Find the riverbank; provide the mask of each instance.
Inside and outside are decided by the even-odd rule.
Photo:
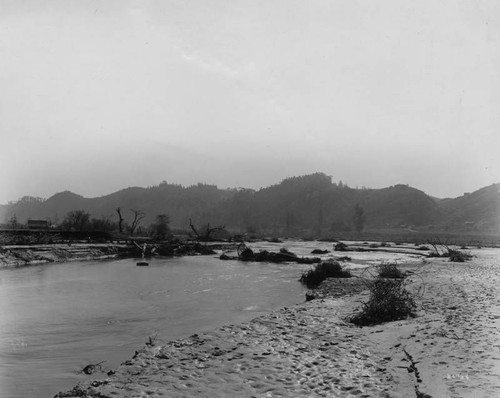
[[[108,243],[96,244],[98,243],[73,243],[71,244],[22,245],[10,245],[0,247],[0,268],[11,267],[18,267],[57,262],[81,261],[110,259],[132,255],[134,251],[134,247],[126,244]]]
[[[477,256],[471,262],[459,264],[436,258],[401,267],[413,273],[410,288],[417,297],[419,312],[416,318],[369,327],[359,328],[345,321],[369,296],[356,282],[343,284],[345,296],[339,297],[337,283],[329,281],[322,289],[320,297],[299,305],[282,309],[240,325],[230,325],[164,344],[152,339],[130,360],[107,375],[102,372],[100,380],[89,381],[57,397],[95,397],[102,396],[129,397],[147,396],[190,397],[232,396],[292,397],[313,396],[364,397],[448,397],[500,396],[500,286],[498,249],[476,250]]]
[[[142,254],[142,249],[140,245],[135,245],[131,243],[65,243],[30,245],[8,245],[0,246],[0,268],[9,268],[36,265],[57,262],[86,261],[112,259],[116,258],[135,257],[140,258]],[[185,242],[177,241],[164,244],[149,245],[146,254],[148,258],[152,256],[152,248],[156,249],[154,255],[165,256],[184,256],[206,254],[216,254],[215,250],[236,250],[237,243],[216,243],[204,244],[197,242]]]

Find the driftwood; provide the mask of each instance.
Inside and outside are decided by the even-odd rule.
[[[86,366],[82,369],[82,372],[88,375],[90,375],[94,373],[94,372],[98,370],[102,371],[102,365],[100,365],[106,361],[101,361],[101,362],[94,364],[90,364]]]
[[[347,252],[381,252],[388,253],[407,254],[418,255],[426,257],[429,255],[427,253],[423,253],[423,249],[417,248],[410,251],[396,248],[392,248],[388,245],[383,243],[379,245],[373,244],[368,245],[365,243],[366,246],[361,247],[360,245],[351,245],[349,246],[342,242],[338,242],[334,247],[334,251]]]
[[[238,247],[238,259],[242,261],[267,262],[277,263],[286,262],[295,262],[303,264],[307,264],[320,263],[322,259],[314,257],[312,258],[306,257],[299,257],[293,253],[283,248],[277,253],[264,250],[254,254],[253,250],[248,247],[242,242]],[[227,257],[222,259],[231,259]]]
[[[311,254],[325,254],[329,253],[329,250],[327,250],[315,249],[311,251]]]
[[[348,246],[344,243],[342,242],[340,242],[336,244],[334,248],[334,251],[347,251]]]

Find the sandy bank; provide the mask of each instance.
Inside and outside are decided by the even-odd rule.
[[[58,397],[251,397],[316,397],[500,397],[500,286],[498,249],[481,252],[471,263],[454,264],[440,258],[405,267],[413,272],[411,288],[417,295],[420,310],[417,318],[370,327],[358,328],[344,321],[367,299],[367,293],[353,283],[355,295],[339,297],[326,294],[328,288],[323,288],[320,298],[292,307],[282,309],[240,325],[231,325],[164,344],[157,341],[147,345],[110,375],[102,374],[101,380],[87,382],[66,393],[60,393]],[[339,284],[330,280],[330,290]],[[343,288],[347,289],[350,283],[344,283]]]
[[[108,243],[102,244],[74,243],[70,245],[66,244],[61,244],[18,246],[4,246],[0,247],[0,267],[16,267],[55,262],[61,262],[105,259],[116,258],[120,256],[130,255],[131,249],[130,245]]]

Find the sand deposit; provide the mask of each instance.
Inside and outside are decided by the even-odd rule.
[[[75,243],[73,244],[51,244],[29,245],[9,245],[0,247],[0,268],[10,268],[58,262],[81,261],[100,260],[116,258],[126,255],[131,255],[131,247],[124,244],[115,244],[109,243],[99,244]]]
[[[345,321],[369,296],[358,282],[330,282],[330,288],[322,287],[322,292],[316,299],[297,306],[282,309],[240,325],[230,325],[166,344],[152,340],[130,360],[108,375],[102,372],[100,380],[89,381],[66,393],[59,393],[60,397],[346,397],[500,397],[500,391],[500,268],[496,250],[476,250],[477,257],[468,263],[451,263],[444,259],[425,260],[414,265],[405,265],[404,269],[412,272],[409,288],[416,294],[419,310],[417,317],[375,326],[359,328]],[[338,298],[339,284],[347,295]]]

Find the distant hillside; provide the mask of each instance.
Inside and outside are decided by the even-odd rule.
[[[398,185],[382,189],[353,189],[341,183],[333,183],[330,177],[321,172],[310,175],[288,178],[277,184],[257,191],[249,189],[234,189],[224,190],[212,185],[200,184],[188,187],[165,183],[149,188],[131,187],[99,198],[86,198],[67,191],[55,195],[46,200],[26,197],[17,202],[0,207],[0,218],[5,222],[14,215],[23,223],[30,219],[48,219],[59,224],[70,210],[85,210],[96,218],[107,218],[117,222],[116,208],[121,207],[124,218],[130,222],[133,217],[131,209],[143,211],[146,215],[141,224],[146,226],[155,221],[156,215],[164,213],[170,216],[172,227],[188,229],[190,217],[196,224],[225,224],[227,228],[240,232],[256,232],[272,235],[286,235],[319,236],[333,232],[351,230],[355,205],[359,204],[364,210],[366,218],[366,229],[409,227],[432,230],[439,229],[458,231],[463,230],[500,233],[500,184],[495,184],[455,199],[435,199],[421,191],[406,185]]]
[[[254,192],[250,190],[241,191],[220,206],[216,215],[224,223],[245,230],[263,229],[268,232],[281,231],[292,234],[313,231],[317,236],[330,231],[339,231],[351,229],[354,208],[358,203],[366,211],[366,228],[387,227],[391,228],[403,225],[412,225],[419,226],[428,225],[442,216],[437,202],[421,191],[402,185],[378,190],[370,189],[353,189],[346,186],[332,183],[331,178],[319,173],[313,175],[289,178],[277,185]]]
[[[149,225],[154,221],[157,214],[169,214],[173,226],[186,226],[190,217],[195,219],[232,195],[230,191],[218,189],[215,185],[198,184],[187,188],[174,184],[161,183],[160,185],[147,188],[133,187],[127,188],[105,196],[94,198],[86,198],[67,191],[56,194],[46,200],[25,197],[15,203],[5,206],[3,218],[4,223],[15,214],[20,222],[24,223],[29,219],[49,219],[56,224],[62,221],[68,212],[74,210],[83,210],[90,213],[92,217],[99,218],[103,217],[118,220],[116,209],[120,206],[124,220],[133,219],[133,214],[131,209],[143,211],[146,215],[141,225]]]
[[[454,199],[445,199],[437,201],[443,213],[442,221],[449,229],[455,229],[463,227],[470,230],[491,231],[499,231],[500,225],[500,184],[494,184]]]

